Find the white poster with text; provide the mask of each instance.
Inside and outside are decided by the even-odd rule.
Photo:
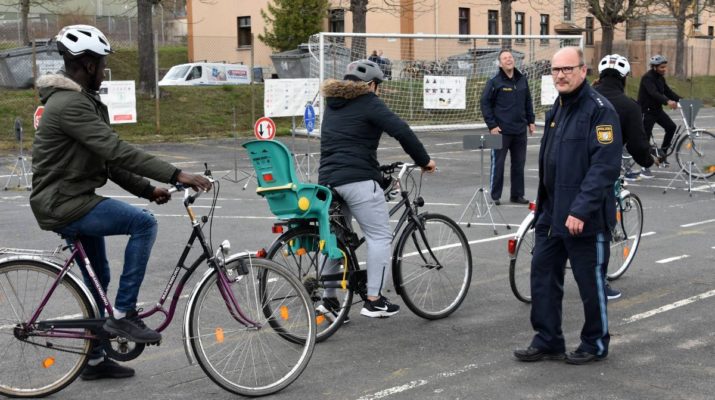
[[[546,106],[552,106],[558,96],[558,93],[556,89],[551,75],[543,75],[541,81],[541,105]]]
[[[423,107],[426,109],[466,109],[466,77],[462,76],[435,76],[425,75],[423,82]]]
[[[99,93],[103,103],[107,106],[111,124],[136,123],[137,121],[136,105],[135,86],[135,81],[106,81],[102,82]]]
[[[269,79],[265,80],[264,91],[264,116],[273,117],[303,116],[305,111],[306,104],[311,103],[313,106],[316,114],[320,112],[317,102],[320,84],[318,78],[313,79]]]

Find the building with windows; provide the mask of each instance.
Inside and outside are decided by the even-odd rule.
[[[187,0],[189,59],[194,60],[237,62],[270,68],[272,51],[256,37],[265,30],[265,24],[260,12],[270,0],[237,1],[231,0],[216,0],[209,2],[198,0]],[[401,0],[401,10],[388,6],[395,1],[370,0],[366,23],[366,31],[372,33],[417,33],[498,35],[502,33],[500,3],[495,0],[492,5],[463,0]],[[586,60],[593,67],[601,57],[600,50],[601,29],[599,23],[580,2],[572,0],[533,0],[512,2],[512,35],[539,35],[574,34],[583,36]],[[618,25],[615,32],[614,51],[626,55],[632,62],[636,75],[642,73],[651,53],[663,53],[675,59],[674,19],[650,14],[647,18]],[[348,0],[331,0],[331,7],[325,19],[324,30],[330,32],[352,32],[352,18]],[[697,22],[699,26],[688,23],[688,48],[698,55],[699,48],[710,49],[715,21],[707,12]],[[715,73],[715,63],[693,60],[695,74]],[[516,39],[513,45],[518,50],[527,41]],[[499,40],[488,42],[498,47]],[[469,45],[468,41],[464,41],[465,50]]]

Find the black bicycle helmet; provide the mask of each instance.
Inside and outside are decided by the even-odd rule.
[[[373,81],[379,84],[384,80],[384,74],[378,64],[369,60],[363,59],[349,63],[346,69],[345,80],[350,76],[354,77],[365,82],[371,82]]]

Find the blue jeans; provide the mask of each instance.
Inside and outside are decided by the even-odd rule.
[[[124,265],[114,306],[115,309],[125,312],[135,309],[139,291],[143,280],[148,261],[158,231],[156,219],[150,211],[137,208],[123,202],[112,199],[105,199],[99,203],[88,213],[81,218],[55,231],[65,236],[70,243],[74,238],[80,241],[97,276],[105,294],[110,281],[110,270],[107,258],[104,237],[115,235],[131,235],[124,253]],[[101,316],[104,316],[104,309],[100,298],[86,271],[83,260],[77,259],[86,284],[90,289],[99,307]]]

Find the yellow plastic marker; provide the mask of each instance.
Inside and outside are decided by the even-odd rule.
[[[301,197],[298,202],[298,206],[301,211],[305,211],[309,209],[310,205],[310,201],[305,197]]]
[[[287,306],[284,305],[280,307],[280,315],[283,320],[288,320],[289,316],[289,311]]]
[[[47,357],[49,358],[44,359],[42,363],[43,367],[44,368],[46,369],[51,367],[54,365],[55,361],[56,360],[52,357]]]
[[[219,327],[215,329],[215,335],[217,343],[222,343],[224,340],[224,332],[222,328]]]

